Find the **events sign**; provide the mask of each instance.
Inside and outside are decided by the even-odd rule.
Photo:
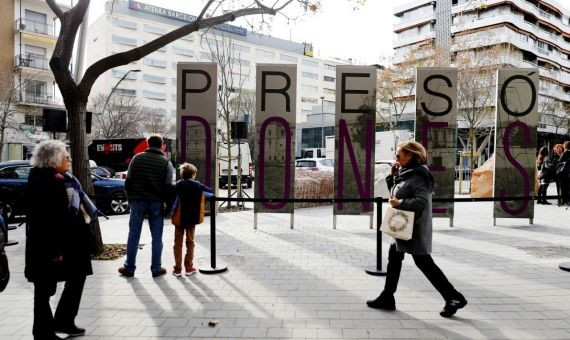
[[[435,190],[434,197],[443,198],[454,198],[454,189],[456,154],[457,104],[457,69],[447,68],[417,68],[416,117],[415,137],[427,150],[427,164],[437,183]],[[433,216],[453,219],[454,213],[454,203],[441,203],[433,202]]]
[[[335,165],[334,179],[335,187],[335,197],[340,198],[373,198],[374,172],[375,130],[376,108],[376,68],[372,66],[339,65],[336,69],[336,80]],[[372,213],[373,207],[372,202],[353,203],[337,202],[334,206],[334,215],[355,215]]]
[[[217,91],[217,63],[178,63],[177,68],[177,129],[179,157],[180,163],[188,162],[193,164],[199,169],[195,178],[209,187],[217,186],[216,165],[216,135],[217,113],[216,109]]]
[[[495,140],[496,152],[494,179],[494,197],[500,197],[519,196],[517,197],[532,196],[536,169],[535,152],[537,143],[536,136],[538,117],[538,99],[539,73],[537,69],[499,69],[497,76],[497,92]],[[534,215],[534,206],[531,201],[496,201],[494,205],[494,218],[527,218],[532,219]]]
[[[294,198],[294,188],[295,174],[294,170],[295,150],[296,102],[297,66],[289,64],[257,64],[256,71],[256,114],[257,144],[255,149],[257,150],[255,198],[281,198],[285,199]],[[270,212],[275,213],[293,213],[294,204],[282,202],[255,202],[254,207],[254,213]]]

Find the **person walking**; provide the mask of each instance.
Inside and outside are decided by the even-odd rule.
[[[26,208],[26,230],[25,277],[34,284],[34,319],[32,332],[35,339],[61,339],[55,333],[65,333],[71,336],[79,336],[85,334],[85,329],[75,326],[75,320],[79,307],[86,277],[93,274],[89,250],[90,231],[88,223],[97,216],[97,210],[82,189],[77,179],[68,172],[71,160],[64,143],[54,140],[47,140],[34,147],[31,163],[33,167],[30,171],[25,196]],[[56,291],[57,283],[65,280],[65,286],[53,317],[49,301]]]
[[[560,160],[560,158],[564,150],[563,144],[554,144],[552,156],[551,154],[550,159],[555,169],[556,169],[557,166]],[[562,189],[560,180],[560,176],[559,176],[555,174],[555,180],[557,192],[558,200],[558,206],[561,206],[563,201],[562,196]]]
[[[551,160],[549,156],[548,148],[544,146],[540,148],[537,158],[536,163],[538,171],[539,186],[537,195],[538,197],[537,204],[550,205],[551,203],[546,200],[547,192],[548,187],[550,183],[555,177],[555,169]]]
[[[151,273],[153,277],[158,277],[168,272],[161,265],[161,257],[163,245],[162,238],[164,221],[163,212],[163,203],[172,186],[172,182],[174,170],[170,161],[166,158],[161,150],[164,141],[160,135],[153,134],[147,138],[148,148],[144,151],[134,156],[129,165],[125,184],[125,188],[130,207],[129,232],[127,244],[127,257],[124,265],[118,270],[121,275],[127,277],[133,277],[136,269],[136,259],[142,227],[145,217],[147,215],[152,239]]]
[[[182,275],[182,245],[185,234],[186,236],[186,253],[184,259],[185,274],[188,276],[198,272],[193,263],[195,243],[194,244],[195,229],[196,225],[202,223],[199,221],[202,193],[207,193],[206,196],[212,196],[212,189],[195,180],[197,169],[193,164],[185,163],[179,167],[181,179],[175,184],[175,189],[179,199],[180,211],[180,225],[175,225],[175,238],[173,247],[175,263],[172,275],[179,277]]]
[[[435,185],[435,180],[426,165],[427,157],[426,150],[420,143],[413,141],[406,141],[399,144],[396,155],[396,162],[392,168],[392,173],[387,179],[388,185],[393,193],[389,200],[390,205],[396,209],[414,211],[414,226],[412,238],[407,241],[396,239],[390,244],[386,278],[384,289],[376,299],[367,301],[368,307],[386,310],[396,310],[394,294],[396,292],[405,253],[411,254],[416,265],[443,297],[446,304],[440,313],[441,317],[452,317],[457,310],[466,306],[467,302],[463,295],[456,290],[433,260],[430,254],[432,249],[432,196]]]

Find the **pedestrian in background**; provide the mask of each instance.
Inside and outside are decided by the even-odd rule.
[[[563,144],[555,144],[553,148],[553,152],[550,156],[550,159],[555,169],[557,168],[560,158],[564,150]],[[558,206],[562,206],[562,192],[560,180],[560,176],[556,175],[555,176],[555,180],[557,192],[558,200]]]
[[[435,185],[434,178],[426,166],[427,158],[426,150],[420,143],[413,141],[406,141],[399,144],[396,155],[396,162],[392,168],[392,174],[386,179],[392,194],[389,200],[390,205],[395,208],[414,212],[414,226],[412,238],[406,241],[397,239],[393,241],[389,249],[387,272],[384,289],[378,298],[366,302],[369,307],[387,310],[396,310],[394,295],[396,292],[405,253],[411,254],[416,265],[443,297],[446,304],[440,313],[441,317],[452,317],[457,310],[466,306],[467,302],[463,295],[456,290],[433,260],[430,254],[432,249],[432,196]]]
[[[164,275],[167,271],[161,265],[161,257],[163,245],[162,239],[164,220],[164,201],[172,186],[174,169],[171,163],[162,151],[163,140],[160,135],[153,134],[147,138],[148,147],[145,151],[134,156],[129,165],[125,185],[126,194],[130,204],[129,232],[127,244],[127,257],[123,267],[119,267],[119,273],[126,277],[133,277],[136,269],[136,259],[142,227],[145,217],[147,215],[152,239],[152,247],[151,272],[153,277]]]
[[[60,339],[54,332],[65,333],[71,336],[79,336],[85,334],[85,329],[75,326],[75,318],[78,311],[86,277],[92,274],[92,269],[89,250],[90,232],[88,223],[97,216],[97,210],[82,189],[76,178],[68,172],[71,159],[63,142],[48,139],[35,147],[31,161],[33,167],[29,173],[27,189],[25,193],[26,210],[26,242],[25,275],[28,280],[34,283],[34,320],[32,333],[35,339]],[[56,282],[65,281],[65,286],[53,317],[49,301],[56,291]]]
[[[561,190],[562,198],[563,196],[562,203],[563,205],[570,204],[570,171],[563,171],[558,174],[560,182]],[[561,155],[559,160],[559,164],[566,163],[570,162],[570,141],[565,141],[563,145],[564,147],[564,151]],[[570,168],[567,164],[563,167],[570,170]]]
[[[184,259],[185,274],[188,276],[197,272],[193,262],[195,245],[194,238],[196,225],[201,223],[200,218],[201,201],[203,193],[207,193],[211,197],[212,189],[195,180],[197,169],[193,164],[185,163],[179,167],[181,179],[176,183],[175,188],[179,199],[178,203],[180,206],[180,225],[175,225],[175,237],[173,249],[174,253],[175,263],[173,271],[173,276],[180,277],[182,274],[182,245],[184,238],[186,234],[186,253]]]
[[[548,185],[549,187],[550,182],[554,180],[556,176],[555,168],[549,156],[548,148],[544,146],[539,150],[536,162],[538,173],[539,184],[538,193],[537,192],[538,197],[537,204],[550,205],[551,203],[546,200]]]

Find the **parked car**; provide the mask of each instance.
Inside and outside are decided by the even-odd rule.
[[[12,220],[15,216],[24,214],[25,208],[25,203],[23,200],[24,193],[27,186],[28,177],[31,166],[29,161],[9,161],[0,163],[0,211],[6,220]],[[99,210],[116,214],[120,214],[128,212],[129,208],[124,188],[124,180],[106,178],[91,174],[95,193],[95,201]]]
[[[103,167],[91,167],[90,170],[91,174],[106,178],[112,178],[111,172],[105,168]]]
[[[334,171],[334,163],[332,159],[324,158],[304,158],[300,159],[297,159],[295,164],[296,170],[304,170],[325,171]]]

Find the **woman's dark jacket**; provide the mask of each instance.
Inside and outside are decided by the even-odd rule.
[[[89,248],[90,234],[89,226],[85,223],[82,215],[72,215],[68,206],[69,202],[62,175],[56,172],[54,168],[34,168],[30,170],[27,189],[25,193],[25,201],[27,205],[26,218],[27,231],[26,236],[25,276],[31,283],[40,280],[64,281],[72,277],[91,275],[92,271]],[[52,260],[61,255],[64,261],[57,263]]]
[[[545,182],[550,182],[556,179],[556,166],[558,159],[557,157],[554,162],[553,160],[553,156],[545,156],[543,160],[542,161],[538,163],[537,167],[540,172],[539,179],[540,179]]]
[[[432,196],[435,185],[435,181],[432,175],[426,166],[417,166],[412,168],[400,168],[394,176],[388,176],[387,181],[389,189],[393,190],[393,195],[400,200],[400,205],[394,209],[414,211],[414,228],[412,238],[408,241],[395,239],[397,251],[420,255],[430,254],[432,249]]]
[[[212,189],[202,184],[198,181],[186,179],[183,179],[176,182],[175,189],[178,195],[181,212],[181,219],[182,227],[187,228],[199,224],[200,208],[202,193],[205,192],[212,193]]]

